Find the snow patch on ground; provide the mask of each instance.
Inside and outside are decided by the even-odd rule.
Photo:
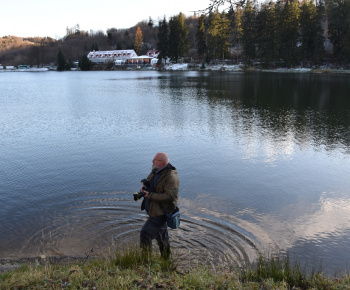
[[[47,68],[29,68],[27,69],[4,69],[0,70],[0,72],[45,72],[50,70]]]
[[[248,71],[252,72],[256,71],[257,72],[264,72],[287,73],[350,73],[350,70],[339,69],[323,68],[306,68],[302,67],[288,68],[264,69],[259,68],[255,67],[245,67],[241,64],[229,65],[224,64],[210,65],[206,64],[204,68],[202,68],[202,65],[184,64],[179,63],[177,64],[168,64],[163,67],[164,70],[179,71],[193,70],[196,71],[221,71],[244,72],[248,72]]]
[[[204,70],[223,71],[242,71],[241,66],[242,65],[206,65],[204,69],[200,65],[194,66],[196,65],[182,64],[169,64],[164,67],[165,70]]]
[[[167,70],[188,70],[188,64],[169,64],[171,65],[166,65],[165,68]]]

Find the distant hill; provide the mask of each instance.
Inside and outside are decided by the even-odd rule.
[[[65,37],[56,40],[48,37],[29,37],[25,38],[14,36],[10,36],[0,37],[0,64],[7,65],[17,66],[21,64],[35,66],[49,65],[57,62],[58,52],[61,50],[67,62],[74,62],[81,59],[93,50],[133,49],[137,27],[140,27],[143,35],[143,45],[139,54],[145,54],[148,50],[156,48],[158,39],[158,26],[149,21],[141,21],[134,26],[126,29],[109,28],[106,32],[100,31],[84,31],[77,29],[67,29],[67,33]],[[195,39],[196,27],[198,20],[196,17],[186,17],[186,23],[189,28],[190,48],[195,49]]]
[[[136,30],[139,25],[141,27],[144,37],[145,46],[143,52],[156,47],[157,36],[158,28],[149,26],[147,22],[140,22],[136,25],[128,29],[120,29],[112,28],[107,30],[107,32],[97,31],[91,31],[89,32],[77,30],[67,30],[67,35],[61,39],[56,40],[48,37],[29,37],[25,38],[16,36],[10,36],[0,37],[0,64],[5,65],[17,66],[20,64],[35,66],[41,66],[57,62],[58,51],[62,51],[67,61],[72,62],[79,60],[90,51],[95,50],[131,49],[133,48]]]
[[[0,52],[2,52],[14,49],[19,49],[24,48],[30,46],[40,45],[41,42],[43,38],[37,37],[29,38],[25,38],[14,36],[3,36],[5,37],[0,37]]]
[[[42,64],[43,58],[43,52],[45,47],[50,44],[54,44],[56,41],[53,39],[45,37],[46,38],[38,37],[28,37],[26,38],[14,36],[5,36],[0,38],[0,63],[3,65],[13,65],[18,66],[19,64],[38,65]]]

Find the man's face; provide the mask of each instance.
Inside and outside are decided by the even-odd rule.
[[[155,169],[159,170],[160,169],[164,167],[165,166],[165,162],[163,161],[159,155],[156,155],[153,160],[152,170]]]

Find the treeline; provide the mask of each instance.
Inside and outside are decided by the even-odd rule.
[[[66,36],[58,40],[50,38],[30,38],[24,39],[12,36],[0,38],[0,63],[4,65],[12,65],[25,64],[41,66],[51,64],[58,65],[63,69],[69,69],[75,61],[79,61],[86,69],[90,69],[91,65],[86,58],[89,51],[96,50],[135,49],[139,55],[145,54],[149,49],[156,49],[160,52],[159,60],[165,60],[204,63],[211,63],[220,61],[231,62],[243,62],[249,65],[257,62],[266,67],[279,66],[291,67],[296,65],[315,66],[326,64],[333,64],[339,66],[349,66],[350,58],[350,0],[281,0],[276,2],[272,1],[260,4],[254,1],[248,1],[225,12],[215,9],[201,15],[188,17],[181,13],[172,17],[168,20],[164,18],[155,24],[151,18],[147,21],[143,21],[128,29],[111,28],[105,32],[99,31],[81,31],[78,25],[67,30]]]
[[[272,1],[260,4],[254,1],[247,1],[244,6],[237,5],[234,9],[221,13],[217,10],[206,15],[202,14],[198,19],[196,34],[196,46],[197,58],[207,63],[219,60],[229,60],[242,61],[249,65],[258,62],[264,67],[279,66],[289,67],[299,65],[316,66],[328,63],[345,66],[349,66],[350,58],[350,0],[281,0],[276,2]]]
[[[242,11],[238,10],[233,14],[239,24],[235,26],[242,29],[239,36],[243,49],[244,60],[249,63],[253,60],[260,60],[263,64],[268,65],[282,64],[288,67],[304,63],[308,65],[319,65],[326,62],[330,62],[340,65],[349,65],[350,57],[350,0],[319,0],[315,2],[311,0],[299,1],[286,0],[288,1],[272,2],[264,4],[258,9],[249,1]]]

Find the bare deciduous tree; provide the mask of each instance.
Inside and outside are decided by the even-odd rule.
[[[207,14],[214,11],[220,7],[224,7],[224,10],[228,10],[232,9],[232,10],[236,8],[237,6],[241,6],[242,7],[246,2],[246,0],[210,0],[210,3],[207,8],[197,11],[194,12],[207,13]]]

